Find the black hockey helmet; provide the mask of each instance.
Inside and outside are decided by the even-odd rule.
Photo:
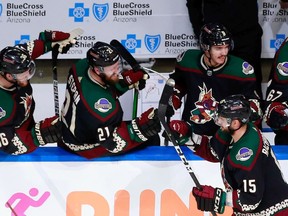
[[[35,70],[35,64],[28,52],[27,50],[21,48],[16,46],[12,47],[13,46],[6,46],[0,53],[0,71],[3,73],[16,74],[20,74],[28,70],[29,70],[29,73],[34,74]]]
[[[87,59],[90,66],[99,66],[104,67],[112,65],[116,63],[120,58],[120,57],[116,49],[110,45],[106,43],[102,42],[96,42],[93,47],[88,50],[87,53]]]
[[[246,124],[249,120],[249,118],[251,113],[250,104],[248,100],[242,95],[240,94],[236,94],[238,95],[232,95],[227,97],[219,102],[219,103],[216,110],[217,116],[221,116],[225,118],[233,120],[233,119],[237,119],[241,122]]]
[[[208,50],[214,45],[226,45],[226,44],[230,45],[230,49],[233,49],[234,45],[234,43],[232,39],[232,35],[231,34],[226,27],[219,23],[208,23],[210,24],[205,24],[201,29],[200,33],[200,37],[199,41],[200,43],[200,47],[203,51],[207,51]]]

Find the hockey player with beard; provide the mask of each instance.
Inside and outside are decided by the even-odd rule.
[[[61,113],[61,119],[63,123],[63,142],[58,145],[68,151],[89,159],[104,156],[124,153],[139,146],[144,146],[148,144],[157,145],[159,141],[158,133],[162,129],[157,116],[157,110],[150,108],[139,117],[128,121],[123,121],[123,111],[118,98],[120,96],[130,89],[139,86],[140,90],[144,88],[148,74],[141,70],[135,72],[132,70],[122,71],[121,57],[113,46],[103,42],[96,42],[93,47],[87,51],[87,58],[78,61],[70,70],[67,80],[66,94],[65,99]]]
[[[221,163],[221,174],[225,188],[225,192],[220,188],[216,188],[206,185],[202,185],[202,190],[194,187],[192,192],[196,200],[198,209],[204,211],[212,211],[223,214],[225,206],[232,206],[234,216],[284,216],[288,215],[288,186],[283,177],[278,162],[268,141],[261,133],[261,132],[253,123],[249,122],[251,111],[249,103],[243,95],[231,95],[220,101],[216,109],[215,122],[220,128],[213,137],[203,136],[197,135],[188,131],[186,122],[178,120],[171,121],[170,126],[172,131],[182,136],[189,137],[189,141],[185,144],[197,155],[208,161]]]
[[[57,116],[51,117],[39,122],[35,123],[33,115],[35,107],[35,103],[32,92],[32,87],[29,80],[33,77],[36,68],[34,60],[41,55],[51,50],[55,46],[59,46],[58,50],[61,53],[66,53],[71,46],[77,41],[73,38],[70,38],[70,34],[68,33],[57,31],[44,31],[39,34],[39,39],[12,47],[12,46],[5,47],[0,53],[0,140],[0,150],[8,154],[17,155],[28,153],[33,151],[38,147],[47,143],[56,143],[61,136],[61,124],[58,120]]]
[[[169,103],[171,105],[167,110],[166,116],[168,117],[174,114],[174,110],[180,108],[182,98],[186,97],[182,115],[182,119],[190,124],[196,134],[214,135],[216,131],[219,127],[213,122],[213,116],[218,102],[227,96],[233,94],[243,94],[250,100],[251,108],[253,112],[251,120],[260,127],[262,112],[260,108],[259,97],[256,92],[256,81],[253,67],[247,62],[237,57],[228,54],[229,50],[233,49],[233,42],[232,37],[228,30],[221,24],[217,23],[210,23],[202,27],[200,37],[200,44],[201,50],[188,50],[178,56],[175,71],[170,77],[176,81],[174,93]]]
[[[288,145],[288,86],[287,88],[288,82],[288,39],[287,37],[278,50],[275,54],[272,65],[267,88],[266,95],[266,108],[265,112],[264,119],[268,125],[272,128],[275,134],[274,141],[275,145]]]

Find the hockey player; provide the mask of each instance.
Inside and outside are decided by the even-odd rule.
[[[268,141],[254,124],[249,121],[251,111],[249,103],[242,95],[233,95],[227,97],[218,104],[215,117],[215,123],[221,127],[211,139],[206,136],[195,135],[190,133],[190,141],[185,144],[197,155],[209,161],[221,163],[221,174],[226,191],[211,186],[203,185],[201,189],[194,187],[192,192],[196,200],[198,209],[205,211],[214,211],[218,213],[223,213],[225,205],[233,207],[233,215],[238,216],[256,216],[260,215],[271,216],[284,216],[288,215],[288,186],[283,177],[278,162]],[[170,123],[171,129],[182,136],[187,136],[187,123],[183,121],[175,120]]]
[[[261,85],[262,81],[261,58],[263,30],[259,22],[258,0],[246,0],[248,1],[238,0],[229,1],[223,0],[186,0],[186,4],[191,24],[196,37],[199,38],[201,27],[205,24],[212,22],[217,22],[222,24],[232,33],[234,44],[234,49],[229,53],[250,63],[253,67],[256,78],[258,94],[263,100]]]
[[[186,96],[182,118],[185,121],[189,122],[195,133],[199,134],[214,135],[218,127],[213,120],[213,115],[219,101],[229,95],[234,94],[243,94],[250,100],[253,111],[253,121],[260,127],[262,112],[260,108],[259,97],[256,92],[256,81],[253,68],[250,64],[239,58],[228,54],[229,50],[233,49],[233,41],[229,32],[223,25],[216,23],[211,23],[206,25],[201,29],[200,40],[201,50],[187,50],[178,56],[175,71],[170,77],[176,81],[175,90],[170,102],[171,107],[167,111],[167,116],[173,115],[173,111],[181,106],[181,99]]]
[[[268,125],[272,128],[275,133],[275,137],[274,141],[275,145],[288,144],[288,103],[287,105],[288,99],[288,87],[287,89],[288,81],[288,39],[287,37],[279,49],[275,54],[269,77],[269,80],[266,93],[266,103],[267,101],[266,107],[267,107],[265,112],[264,119]]]
[[[107,43],[101,42],[96,42],[93,47],[87,51],[87,58],[81,60],[71,67],[67,80],[66,96],[61,113],[63,124],[63,142],[60,146],[69,151],[89,159],[109,155],[113,155],[126,152],[140,145],[144,145],[155,137],[159,139],[158,134],[161,129],[160,123],[157,117],[157,110],[151,108],[145,112],[139,117],[130,121],[123,121],[123,111],[119,102],[118,97],[127,91],[139,84],[139,89],[144,88],[148,74],[140,70],[135,72],[131,70],[125,71],[121,73],[121,58],[116,49]]]
[[[75,39],[69,39],[70,34],[68,33],[57,31],[45,31],[40,33],[39,39],[24,44],[18,45],[13,47],[9,46],[3,49],[0,53],[0,139],[0,150],[8,154],[17,155],[27,153],[34,151],[38,146],[56,142],[61,135],[60,124],[57,117],[51,117],[39,122],[35,123],[33,116],[35,105],[32,93],[32,88],[29,81],[35,73],[35,64],[33,60],[52,49],[55,45],[59,46],[59,52],[67,52],[73,43],[75,43]]]

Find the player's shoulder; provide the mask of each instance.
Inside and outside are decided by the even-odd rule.
[[[14,110],[15,102],[13,98],[10,93],[2,89],[0,89],[0,96],[1,100],[0,105],[0,125],[8,121],[6,120],[9,119]]]
[[[230,162],[232,166],[240,168],[246,170],[251,170],[255,164],[257,159],[259,158],[259,154],[261,153],[261,149],[263,145],[263,141],[260,136],[259,129],[257,129],[252,123],[248,123],[248,128],[244,136],[242,136],[240,140],[233,144],[232,148],[229,155]]]
[[[203,52],[197,49],[189,49],[185,51],[180,54],[176,57],[177,63],[177,64],[185,66],[185,65],[189,65],[193,62],[196,62],[200,61],[201,56],[203,53]]]
[[[86,58],[78,60],[75,64],[76,72],[78,76],[83,76],[86,72],[87,74],[87,71],[89,67],[89,66],[88,62]]]
[[[254,78],[255,76],[254,67],[248,62],[239,57],[232,55],[229,54],[227,58],[228,58],[227,61],[225,68],[225,72],[229,74],[230,75],[236,76],[244,78]]]
[[[280,81],[288,81],[288,58],[287,60],[288,52],[288,37],[285,42],[284,41],[280,48],[275,55],[274,59],[274,63],[273,66],[275,68],[270,71],[273,73],[277,72],[276,73],[276,75],[278,75],[273,77],[276,78]]]

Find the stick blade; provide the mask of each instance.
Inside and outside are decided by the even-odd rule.
[[[126,48],[121,42],[115,39],[113,39],[112,41],[111,39],[110,45],[114,47],[119,53],[127,62],[132,68],[135,72],[136,71],[142,68],[141,67],[139,63],[137,61],[133,56]]]
[[[70,34],[70,38],[76,38],[83,34],[84,32],[85,31],[81,28],[76,28],[69,32]]]

